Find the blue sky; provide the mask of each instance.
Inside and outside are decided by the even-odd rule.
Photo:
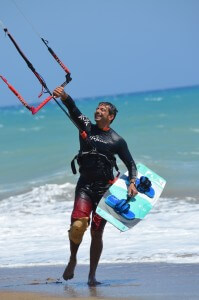
[[[63,62],[67,65],[71,72],[73,80],[68,86],[67,91],[73,98],[91,97],[103,95],[108,95],[195,85],[199,84],[199,41],[198,37],[199,25],[199,0],[193,0],[61,0],[51,1],[47,0],[0,0],[0,19],[14,37],[23,51],[33,64],[38,72],[43,76],[51,90],[64,81],[64,72],[52,58],[38,37],[41,36],[48,40],[51,46]],[[40,91],[40,85],[19,55],[0,27],[0,43],[1,47],[0,64],[0,74],[6,77],[24,97],[28,102],[35,102]],[[4,84],[0,82],[0,105],[7,105],[16,104],[17,100]]]

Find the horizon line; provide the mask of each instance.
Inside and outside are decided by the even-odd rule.
[[[150,93],[154,93],[166,91],[178,90],[195,88],[199,88],[199,84],[193,84],[195,85],[180,86],[163,88],[147,90],[131,92],[126,92],[113,94],[109,94],[97,96],[91,96],[77,97],[76,100],[79,101],[86,99],[91,99],[96,98],[94,99],[109,97],[125,95],[132,95]],[[1,106],[0,104],[0,108],[3,108],[20,106],[20,102],[16,104],[3,105]],[[33,105],[38,105],[38,103],[36,102],[29,103]]]
[[[185,89],[195,88],[199,88],[199,84],[193,84],[195,85],[191,85],[181,86],[171,87],[155,89],[139,91],[129,92],[125,92],[121,93],[111,94],[96,96],[92,96],[78,97],[77,100],[93,98],[108,97],[115,96],[128,95],[137,94],[152,93],[164,91],[176,90]]]

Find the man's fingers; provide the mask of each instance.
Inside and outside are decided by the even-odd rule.
[[[61,97],[61,96],[63,92],[63,87],[56,87],[58,88],[54,89],[53,94],[53,96],[57,97]]]
[[[132,196],[130,197],[135,197],[138,193],[139,192],[135,189],[131,189],[129,192],[129,194]]]

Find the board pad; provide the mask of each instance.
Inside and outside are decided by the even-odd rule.
[[[140,162],[137,166],[138,173],[137,178],[144,176],[148,177],[152,184],[152,188],[155,190],[155,194],[153,198],[151,198],[146,195],[142,193],[138,193],[134,198],[131,198],[129,202],[130,206],[130,210],[135,214],[135,218],[132,220],[128,220],[123,217],[115,211],[115,210],[105,203],[106,198],[111,195],[112,195],[119,199],[119,200],[123,199],[127,199],[128,190],[129,182],[128,176],[128,172],[124,173],[109,189],[104,195],[100,201],[98,205],[96,210],[97,214],[102,217],[121,231],[126,231],[133,227],[138,223],[148,214],[159,198],[164,188],[166,183],[165,179],[164,179],[141,163]]]

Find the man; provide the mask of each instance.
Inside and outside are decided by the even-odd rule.
[[[126,166],[129,172],[129,177],[130,183],[128,191],[129,195],[134,196],[138,193],[135,186],[135,181],[137,173],[136,165],[129,151],[125,140],[116,133],[110,126],[116,115],[117,111],[115,106],[108,102],[100,102],[94,115],[96,124],[92,124],[88,118],[83,115],[76,106],[72,98],[66,94],[63,87],[57,87],[52,94],[56,97],[60,97],[63,103],[67,108],[71,118],[83,134],[80,134],[80,151],[77,159],[79,166],[80,177],[76,186],[74,207],[71,217],[71,226],[69,232],[70,247],[71,255],[67,266],[63,274],[64,280],[73,279],[76,262],[76,258],[77,252],[82,240],[84,233],[89,225],[91,212],[92,213],[91,224],[90,268],[88,279],[88,285],[93,286],[99,284],[95,276],[98,264],[102,251],[103,245],[102,236],[106,221],[95,213],[97,205],[105,192],[107,191],[114,179],[113,173],[113,169],[115,165],[115,159],[114,155],[117,154]]]

